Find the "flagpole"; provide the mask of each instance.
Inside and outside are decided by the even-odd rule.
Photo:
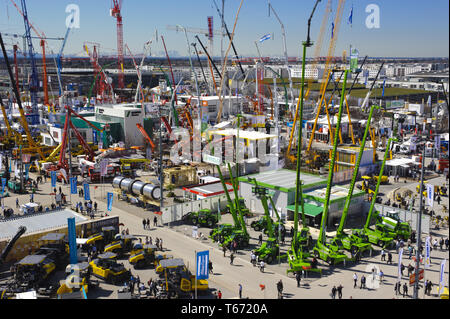
[[[195,271],[195,283],[194,281],[195,287],[195,299],[197,299],[197,272],[198,266],[197,253],[195,250],[195,266],[196,264]]]

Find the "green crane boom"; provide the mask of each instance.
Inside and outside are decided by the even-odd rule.
[[[325,244],[325,238],[326,240],[325,232],[328,212],[330,196],[331,189],[334,172],[334,168],[336,156],[338,137],[339,134],[335,134],[331,160],[330,165],[327,185],[326,194],[324,205],[324,210],[322,216],[318,242]],[[342,112],[346,86],[348,70],[345,70],[341,97],[340,101],[339,110],[336,128],[336,132],[339,132],[341,122]]]
[[[349,209],[354,188],[359,169],[360,164],[366,141],[370,126],[372,116],[375,108],[379,109],[380,106],[372,105],[368,116],[366,128],[362,139],[358,156],[356,161],[350,186],[349,190],[344,207],[340,223],[337,230],[336,235],[340,236],[343,232]]]
[[[380,170],[379,174],[375,191],[372,198],[371,204],[364,229],[368,229],[369,227],[373,212],[374,207],[375,205],[376,199],[379,189],[379,187],[381,183],[381,179],[383,175],[385,164],[387,158],[387,154],[389,153],[392,140],[393,141],[397,141],[397,139],[395,138],[389,138],[388,141],[385,152],[382,164]]]
[[[240,206],[239,199],[237,189],[237,185],[234,179],[231,168],[230,163],[228,163],[228,170],[229,168],[230,177],[232,181],[233,188],[235,196],[235,203],[237,210],[237,211],[239,214],[236,218],[238,221],[237,227],[238,225],[246,235],[248,235],[244,220],[243,219],[243,214],[241,208],[241,204]]]
[[[269,211],[266,193],[267,189],[258,186],[256,179],[252,179],[255,185],[255,192],[260,198],[264,211],[267,224],[267,226],[268,234],[269,238],[274,238],[274,233],[272,221],[270,216]],[[271,199],[270,195],[269,198]]]
[[[230,211],[232,215],[234,223],[236,227],[240,226],[235,209],[233,201],[232,201],[225,183],[221,170],[219,165],[216,165],[222,185],[229,205]],[[234,190],[234,183],[232,183],[233,188]]]

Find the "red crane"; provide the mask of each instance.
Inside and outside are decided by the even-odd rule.
[[[112,7],[110,11],[110,15],[116,19],[117,23],[117,39],[118,61],[118,84],[119,88],[124,88],[124,75],[123,68],[124,64],[124,60],[123,31],[123,25],[122,21],[121,10],[122,0],[112,0]]]

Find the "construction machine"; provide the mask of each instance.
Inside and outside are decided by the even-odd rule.
[[[335,265],[339,263],[344,262],[349,259],[341,250],[335,250],[333,245],[327,244],[326,235],[326,228],[329,206],[331,189],[333,182],[333,178],[338,140],[338,134],[335,134],[332,152],[331,161],[329,168],[328,179],[325,199],[321,222],[318,239],[313,249],[313,252],[315,257],[325,261],[331,265]],[[342,90],[336,128],[336,132],[339,132],[341,121],[343,104],[345,93],[348,70],[345,70]]]
[[[143,245],[139,243],[134,246],[132,251],[130,252],[129,263],[133,265],[135,269],[141,269],[149,266],[156,267],[156,261],[157,261],[155,253],[157,249],[157,246],[148,244]]]
[[[353,175],[351,180],[347,197],[344,206],[341,219],[334,238],[330,242],[330,247],[336,251],[344,249],[351,252],[354,257],[358,256],[358,258],[366,251],[372,251],[371,243],[363,242],[361,238],[345,233],[344,229],[348,214],[355,185],[359,170],[361,160],[364,150],[366,141],[369,131],[369,129],[373,113],[375,108],[379,109],[380,106],[372,105],[368,116],[366,128],[362,139],[360,142],[360,149],[354,166]]]
[[[91,290],[98,287],[98,281],[91,280],[91,276],[92,272],[91,268],[88,262],[82,262],[74,265],[70,264],[67,266],[66,271],[67,277],[59,283],[60,285],[57,291],[58,298],[63,298],[65,294],[70,294],[75,292],[80,291],[85,295]]]
[[[38,239],[39,247],[35,254],[40,255],[45,255],[54,261],[56,268],[60,269],[61,267],[65,267],[69,261],[69,247],[67,242],[66,235],[61,233],[48,233]]]
[[[17,241],[26,231],[28,229],[24,226],[20,226],[17,232],[13,237],[7,244],[0,255],[0,266],[5,262],[7,257]]]
[[[116,253],[119,257],[121,257],[132,250],[133,248],[133,241],[137,240],[136,236],[131,235],[127,235],[117,234],[114,237],[114,241],[104,247],[104,251],[105,253],[110,252]]]
[[[202,209],[196,212],[190,212],[183,216],[183,220],[188,223],[198,226],[206,226],[212,228],[214,228],[217,223],[218,223],[219,219],[217,213],[213,212],[209,209]]]
[[[12,268],[12,272],[14,277],[14,283],[17,290],[27,291],[33,289],[37,290],[54,271],[56,268],[55,262],[46,255],[38,255],[35,254],[26,256],[18,262],[14,264]]]
[[[208,280],[202,279],[196,279],[196,276],[191,273],[181,258],[169,259],[161,260],[155,272],[161,277],[158,282],[166,292],[169,298],[181,297],[194,291],[203,292],[209,290]]]
[[[265,224],[268,232],[268,239],[258,248],[254,250],[254,254],[256,255],[259,261],[263,261],[269,264],[276,260],[280,250],[277,238],[274,232],[272,219],[270,217],[267,199],[267,189],[258,186],[256,179],[253,179],[255,186],[253,189],[254,194],[259,197],[264,209],[264,217],[266,220]]]
[[[87,238],[86,245],[95,245],[96,247],[99,251],[103,251],[104,247],[109,244],[113,241],[117,232],[116,228],[112,226],[108,226],[106,227],[102,227],[101,232],[96,233],[92,235]]]
[[[379,174],[379,178],[372,198],[371,204],[366,221],[365,226],[361,229],[352,229],[352,234],[360,238],[364,241],[369,242],[378,246],[387,248],[388,246],[392,245],[393,241],[393,237],[389,236],[384,232],[376,228],[372,229],[369,227],[371,222],[374,215],[373,211],[375,206],[376,200],[381,182],[381,177],[383,173],[385,164],[392,140],[396,140],[394,138],[390,138],[388,141],[384,156],[380,170]]]
[[[219,245],[229,248],[233,242],[236,242],[238,249],[243,248],[248,246],[250,238],[243,218],[243,210],[240,203],[237,191],[237,183],[234,179],[230,164],[228,162],[228,167],[233,188],[235,197],[234,203],[229,203],[235,226],[231,233],[231,234],[225,236],[224,241]],[[224,190],[228,195],[227,189],[223,183]],[[217,166],[219,173],[221,169]],[[221,175],[221,182],[223,179]]]
[[[96,259],[92,260],[89,264],[91,268],[93,275],[98,278],[102,279],[114,285],[124,282],[129,280],[131,275],[130,271],[122,264],[117,262],[117,254],[110,252],[109,252],[98,255]]]
[[[375,212],[374,214],[376,221],[375,227],[379,230],[384,232],[389,236],[398,239],[406,240],[410,239],[412,232],[411,225],[407,222],[401,222],[398,211],[391,211],[386,213],[386,215],[382,215],[378,212]]]

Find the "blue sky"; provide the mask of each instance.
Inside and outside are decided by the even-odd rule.
[[[420,0],[346,0],[334,55],[339,56],[351,45],[358,48],[361,55],[378,56],[424,57],[433,56],[449,57],[449,0],[424,1]],[[159,36],[164,36],[168,50],[178,52],[182,55],[187,55],[186,41],[183,33],[167,30],[166,25],[182,25],[186,27],[207,29],[207,16],[214,16],[214,29],[219,29],[220,21],[212,0],[123,0],[122,11],[124,27],[124,41],[135,55],[142,52],[144,42],[152,39],[157,28]],[[29,17],[35,26],[50,37],[63,37],[66,30],[65,22],[67,15],[65,9],[68,4],[77,4],[80,9],[80,28],[72,30],[64,50],[64,54],[81,54],[83,43],[87,41],[100,43],[102,52],[113,53],[116,49],[116,21],[109,14],[111,0],[26,0]],[[236,29],[235,45],[239,55],[258,55],[254,42],[267,33],[274,34],[274,39],[268,40],[260,45],[262,55],[283,55],[283,48],[281,28],[273,13],[269,18],[267,0],[244,0]],[[289,56],[300,56],[301,44],[306,38],[307,21],[316,0],[269,0],[285,26]],[[10,0],[0,0],[0,32],[24,33],[22,18]],[[377,4],[380,9],[380,29],[368,29],[364,23],[368,15],[365,11],[368,4]],[[317,40],[328,0],[321,0],[312,22],[311,36],[313,41]],[[240,0],[225,0],[225,19],[231,33]],[[332,0],[332,12],[327,22],[320,56],[326,55],[331,35],[331,23],[337,10],[338,0]],[[220,38],[216,37],[214,43],[214,56],[220,56]],[[152,53],[163,52],[162,42],[152,44]],[[354,9],[352,27],[347,23],[352,5]],[[60,43],[52,40],[51,46],[55,52],[59,51]],[[315,46],[308,50],[308,57],[314,56]],[[205,36],[200,37],[205,46],[208,42]],[[189,33],[190,42],[194,42],[194,34]],[[7,38],[5,42],[10,45],[15,41]],[[224,51],[228,45],[228,41],[224,41]],[[217,5],[221,6],[222,0],[216,0]],[[20,6],[21,0],[13,0]],[[34,46],[39,50],[37,41]]]

